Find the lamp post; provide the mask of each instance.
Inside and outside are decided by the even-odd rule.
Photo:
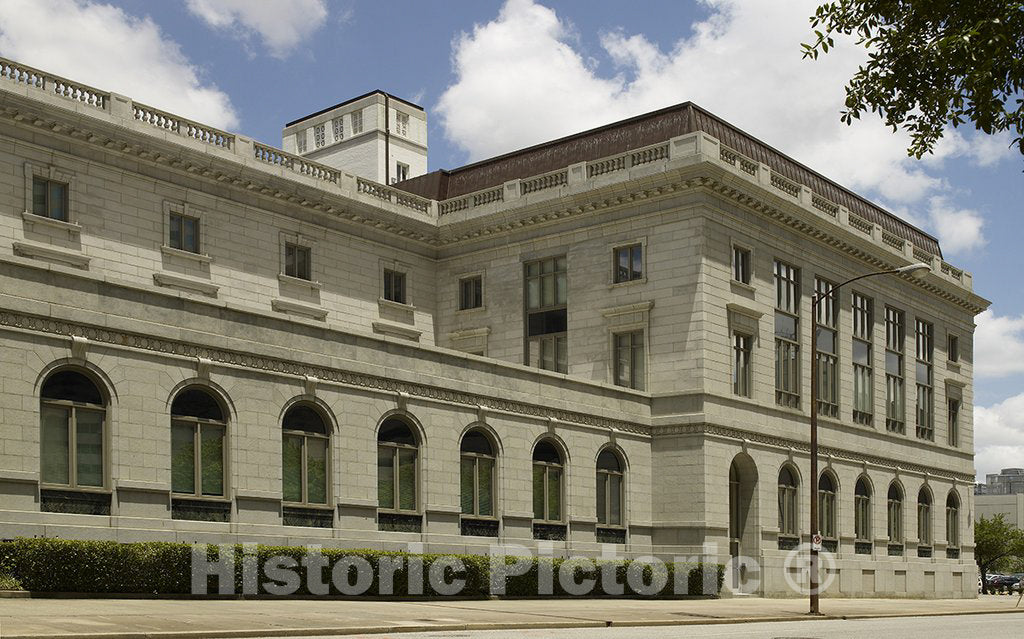
[[[912,275],[925,271],[930,271],[930,265],[921,262],[890,270],[870,273],[849,279],[831,288],[823,295],[819,295],[816,291],[812,297],[811,309],[812,331],[811,358],[810,437],[810,527],[812,536],[820,533],[819,526],[818,497],[818,448],[817,425],[818,403],[818,360],[816,351],[817,337],[817,306],[825,297],[834,295],[840,288],[855,281],[875,276],[892,274],[899,275]],[[819,552],[812,543],[810,563],[810,606],[809,615],[820,615],[819,602]]]

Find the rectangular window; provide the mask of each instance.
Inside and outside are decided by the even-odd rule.
[[[290,243],[286,243],[285,248],[285,275],[306,280],[311,280],[311,248]]]
[[[858,293],[853,293],[852,300],[853,314],[853,331],[852,346],[854,395],[853,418],[855,422],[867,425],[873,424],[873,371],[872,348],[873,304],[871,299]]]
[[[32,213],[36,215],[62,221],[68,222],[68,184],[38,177],[33,177],[32,192]]]
[[[307,130],[304,129],[296,134],[296,146],[298,154],[302,154],[306,152],[307,148]]]
[[[954,363],[959,362],[959,343],[958,336],[951,334],[947,334],[947,360]]]
[[[916,376],[917,396],[916,419],[916,434],[918,438],[930,440],[934,440],[933,377],[933,325],[918,318],[915,323],[916,331]]]
[[[344,132],[343,117],[336,117],[332,119],[332,129],[335,143],[342,140],[344,136]]]
[[[482,288],[482,275],[476,275],[474,276],[466,277],[459,280],[460,300],[459,310],[466,310],[480,308],[483,306]]]
[[[643,330],[614,334],[614,384],[640,390],[645,389],[644,336]]]
[[[198,218],[170,212],[168,221],[169,229],[169,247],[198,254],[200,250],[199,219]]]
[[[961,400],[957,399],[948,399],[948,413],[947,417],[948,423],[948,444],[955,447],[959,445],[959,419]]]
[[[752,275],[751,252],[749,249],[734,245],[732,249],[733,270],[732,277],[733,280],[744,284],[750,284]]]
[[[903,312],[887,306],[885,310],[886,338],[886,424],[888,432],[905,433],[905,378],[904,355],[905,329],[905,317]]]
[[[409,166],[400,162],[396,163],[395,180],[396,182],[400,182],[408,179],[409,175]]]
[[[361,111],[354,111],[351,115],[351,128],[353,134],[358,134],[362,132],[363,128],[363,119]]]
[[[774,274],[776,289],[775,335],[776,359],[776,402],[780,405],[798,408],[800,403],[799,336],[799,312],[800,290],[799,269],[779,261],[775,261]]]
[[[401,304],[407,304],[406,285],[406,273],[388,269],[384,269],[383,275],[384,279],[384,289],[383,293],[384,299]]]
[[[614,282],[618,283],[626,282],[643,279],[643,256],[641,243],[623,247],[618,247],[614,249]]]
[[[751,368],[752,336],[734,332],[733,337],[734,365],[733,372],[733,386],[734,394],[745,397],[751,397]]]
[[[815,289],[818,301],[815,322],[815,355],[817,359],[818,371],[817,389],[818,393],[818,410],[820,414],[837,418],[839,413],[838,354],[838,306],[833,283],[820,278],[815,278]]]
[[[325,128],[325,124],[319,124],[314,127],[314,135],[315,147],[318,148],[325,146],[326,142]]]
[[[567,261],[565,255],[526,263],[524,267],[525,276],[526,340],[525,358],[528,365],[563,373],[567,372]]]
[[[404,136],[408,136],[409,120],[409,115],[401,112],[396,112],[395,123],[395,133]]]

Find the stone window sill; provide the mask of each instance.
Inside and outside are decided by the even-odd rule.
[[[26,224],[33,225],[37,224],[68,231],[72,235],[77,235],[81,233],[82,227],[78,223],[60,220],[34,214],[27,211],[23,211],[22,216]]]
[[[208,281],[162,272],[153,274],[154,282],[158,285],[164,287],[183,289],[189,292],[197,292],[210,297],[217,297],[220,287]]]
[[[78,252],[27,242],[13,242],[13,250],[16,255],[24,257],[37,258],[61,263],[82,269],[88,269],[90,258]]]
[[[413,305],[408,303],[402,303],[389,300],[379,297],[378,302],[380,308],[388,308],[410,312],[414,312],[417,308]]]
[[[193,252],[175,248],[165,245],[161,245],[161,253],[168,256],[178,257],[195,261],[201,263],[208,264],[212,262],[213,258],[208,255]]]
[[[322,289],[322,284],[318,281],[308,280],[291,276],[281,273],[278,277],[279,282],[292,285],[310,288],[310,289],[318,291]]]
[[[271,301],[271,306],[273,310],[280,312],[301,315],[322,321],[326,319],[328,313],[327,309],[312,305],[277,298]]]

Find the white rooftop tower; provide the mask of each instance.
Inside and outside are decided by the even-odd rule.
[[[390,184],[427,173],[427,128],[426,113],[421,107],[379,90],[368,93],[288,123],[282,131],[282,146],[283,150],[358,176],[384,184]]]

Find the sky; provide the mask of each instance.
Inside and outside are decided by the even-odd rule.
[[[845,82],[866,58],[864,50],[845,40],[818,61],[802,60],[800,43],[813,41],[808,19],[817,4],[811,0],[644,0],[637,2],[550,0],[447,0],[443,2],[395,0],[0,0],[0,55],[175,113],[277,146],[284,123],[377,88],[422,105],[428,112],[429,169],[449,168],[687,100],[692,101],[939,237],[946,260],[973,273],[975,291],[994,303],[977,320],[974,349],[976,467],[980,478],[1003,467],[1024,467],[1024,280],[1018,279],[1021,252],[1016,238],[1024,234],[1024,158],[1009,147],[1011,136],[983,136],[967,126],[948,130],[933,154],[920,161],[906,157],[907,135],[889,130],[871,115],[848,127],[839,121]]]

